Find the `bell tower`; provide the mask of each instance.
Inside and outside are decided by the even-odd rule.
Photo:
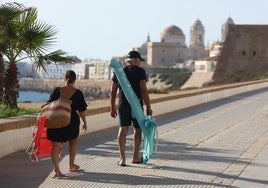
[[[205,45],[204,44],[204,39],[205,31],[204,27],[199,19],[198,18],[192,26],[190,32],[190,47],[193,48],[198,48],[203,47],[203,49]]]
[[[228,33],[229,27],[229,25],[234,24],[235,24],[232,18],[230,16],[226,21],[226,22],[222,24],[221,35],[221,42],[224,42]]]

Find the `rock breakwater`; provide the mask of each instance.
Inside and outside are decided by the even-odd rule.
[[[77,80],[76,85],[75,83],[76,88],[80,89],[84,94],[85,98],[89,99],[108,98],[110,95],[111,80],[98,81],[88,80]],[[51,93],[55,87],[63,86],[65,84],[63,79],[20,79],[19,82],[21,91],[33,91]]]

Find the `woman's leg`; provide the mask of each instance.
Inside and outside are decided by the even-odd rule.
[[[76,154],[77,152],[78,145],[77,142],[77,137],[76,139],[70,140],[69,143],[69,163],[70,171],[74,171],[80,168],[79,166],[74,163]]]
[[[52,142],[52,152],[51,157],[53,162],[55,174],[55,177],[61,176],[62,174],[59,167],[59,154],[61,146],[61,143],[59,142]]]

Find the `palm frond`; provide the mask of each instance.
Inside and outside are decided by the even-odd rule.
[[[55,36],[57,32],[55,28],[56,27],[54,27],[43,22],[37,22],[33,24],[24,32],[24,38],[29,45],[27,47],[31,52],[32,53],[38,54],[41,53],[45,53],[55,42],[56,37]]]
[[[27,58],[27,56],[31,58],[44,57],[49,57],[46,55],[50,48],[55,43],[57,31],[56,31],[55,27],[48,24],[44,22],[37,20],[37,9],[32,7],[26,9],[23,5],[15,3],[8,3],[0,6],[0,18],[2,14],[7,22],[6,26],[0,23],[0,50],[5,56],[9,56],[8,58],[13,60],[15,63],[19,60]],[[64,58],[62,62],[66,61]],[[42,62],[42,60],[38,62]],[[10,17],[6,16],[9,15]]]
[[[0,24],[6,23],[6,21],[11,20],[17,17],[23,12],[25,11],[25,7],[21,4],[17,3],[13,2],[15,3],[7,3],[0,5]]]
[[[42,53],[46,53],[48,50],[55,42],[56,37],[55,36],[57,32],[54,26],[52,26],[44,22],[38,21],[37,18],[37,9],[35,8],[30,8],[25,12],[23,12],[20,16],[19,24],[18,31],[16,32],[20,33],[20,41],[19,45],[20,44],[19,48],[23,50],[32,55],[34,54],[37,55]]]
[[[41,55],[41,53],[39,56],[35,57],[34,65],[39,69],[41,68],[45,70],[45,65],[48,64],[54,63],[55,64],[66,64],[74,62],[74,59],[65,55],[67,55],[67,53],[62,51],[63,50],[58,50],[51,53],[45,55]]]
[[[72,58],[67,57],[65,52],[59,50],[48,54],[49,48],[55,41],[56,29],[52,26],[46,23],[37,20],[37,9],[32,7],[28,8],[24,7],[22,4],[16,3],[7,3],[0,6],[0,53],[4,55],[9,60],[9,65],[6,76],[7,76],[6,82],[7,90],[10,91],[17,91],[12,93],[8,93],[11,106],[17,106],[17,92],[19,87],[17,79],[17,65],[16,63],[20,60],[28,58],[34,60],[36,67],[46,70],[46,64],[53,63],[58,64],[64,64],[72,62]],[[9,81],[12,84],[8,84]]]

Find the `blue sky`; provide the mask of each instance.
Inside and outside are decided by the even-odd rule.
[[[233,19],[236,24],[267,24],[268,14],[267,8],[268,4],[268,0],[169,0],[17,0],[16,2],[22,3],[28,7],[36,7],[38,10],[38,18],[56,27],[58,32],[57,37],[57,42],[51,50],[61,49],[65,51],[69,54],[78,56],[82,60],[86,58],[98,58],[108,60],[114,56],[121,56],[128,53],[134,47],[139,46],[146,41],[149,32],[152,41],[159,42],[161,32],[167,27],[171,25],[175,25],[182,29],[186,37],[186,44],[189,45],[189,38],[190,28],[197,19],[200,19],[205,28],[205,43],[211,43],[220,39],[221,27],[223,23],[227,20],[229,16]],[[1,4],[14,1],[5,1],[1,0]]]

